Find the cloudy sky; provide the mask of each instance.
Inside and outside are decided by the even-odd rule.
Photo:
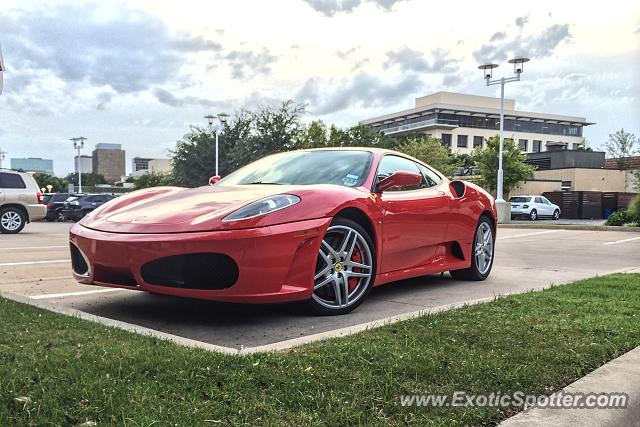
[[[505,60],[520,53],[532,57],[521,82],[507,86],[507,96],[515,98],[517,109],[581,116],[598,123],[584,132],[595,148],[612,132],[622,127],[640,135],[640,2],[610,0],[606,2],[514,1],[503,4],[499,10],[481,1],[432,2],[425,0],[235,0],[231,1],[159,0],[102,1],[2,0],[0,36],[5,62],[4,91],[0,98],[0,148],[11,157],[31,156],[53,158],[56,173],[62,175],[73,169],[71,136],[88,137],[87,154],[98,142],[121,143],[127,149],[127,168],[133,156],[164,157],[192,124],[203,124],[202,115],[291,99],[308,104],[308,120],[317,118],[346,127],[369,117],[412,107],[415,97],[441,90],[496,96],[496,87],[486,88],[477,65],[490,60],[502,64],[496,75],[512,75]]]

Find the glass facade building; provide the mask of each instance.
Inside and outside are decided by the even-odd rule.
[[[40,172],[47,173],[52,175],[54,174],[53,167],[53,160],[49,159],[37,158],[12,158],[10,162],[11,164],[11,169],[18,170],[22,170],[28,172]]]

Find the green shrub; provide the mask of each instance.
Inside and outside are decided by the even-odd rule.
[[[606,225],[615,226],[621,226],[630,221],[629,215],[628,214],[626,210],[621,210],[613,213],[609,216],[606,222]]]
[[[628,222],[640,222],[640,194],[637,194],[631,201],[627,209],[627,214],[629,218]]]

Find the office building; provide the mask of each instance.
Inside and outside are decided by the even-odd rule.
[[[149,170],[149,161],[153,159],[150,158],[134,157],[132,160],[132,173],[134,174],[139,171]]]
[[[18,170],[23,170],[26,172],[38,172],[47,173],[53,175],[53,160],[49,159],[37,158],[28,157],[30,158],[12,158],[10,162],[11,164],[11,169]]]
[[[369,125],[392,137],[416,134],[426,134],[440,139],[455,152],[469,154],[474,148],[483,146],[484,140],[499,133],[500,98],[496,98],[447,92],[439,92],[416,99],[414,108],[362,121],[364,125]],[[505,124],[503,137],[512,139],[527,153],[547,151],[551,147],[558,145],[566,146],[570,149],[576,149],[583,144],[583,127],[594,124],[582,117],[530,112],[515,110],[515,99],[505,99],[504,104]]]
[[[112,184],[121,180],[122,177],[126,175],[125,153],[120,144],[109,144],[101,143],[96,145],[95,149],[92,153],[93,173],[102,174],[105,178],[108,184]]]
[[[86,155],[81,155],[78,160],[78,156],[74,156],[74,172],[89,173],[93,172],[93,161],[92,156]]]

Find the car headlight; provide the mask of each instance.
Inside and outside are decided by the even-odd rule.
[[[279,195],[271,196],[254,202],[235,211],[222,219],[226,222],[241,220],[257,217],[295,205],[301,201],[300,197],[288,194],[281,194]]]

